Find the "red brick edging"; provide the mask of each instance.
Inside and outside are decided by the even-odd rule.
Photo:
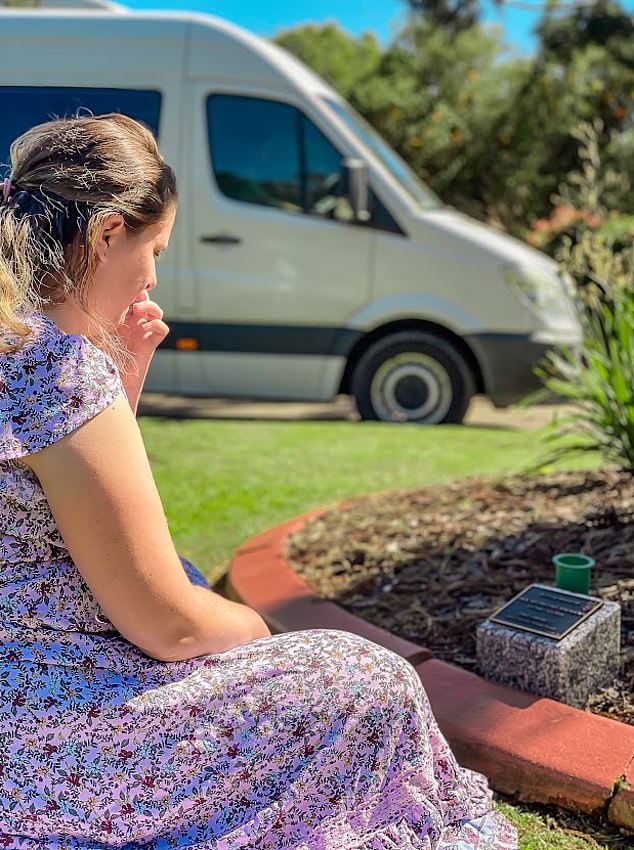
[[[553,803],[582,812],[606,811],[611,822],[634,832],[634,727],[504,686],[498,685],[453,665],[435,659],[428,649],[396,636],[353,615],[333,603],[317,596],[309,585],[292,570],[285,557],[287,538],[325,510],[315,510],[259,534],[240,547],[232,560],[227,579],[227,593],[258,611],[274,633],[312,628],[335,628],[359,634],[405,657],[415,667],[423,683],[440,726],[461,764],[484,773],[497,791],[515,795],[527,802]]]

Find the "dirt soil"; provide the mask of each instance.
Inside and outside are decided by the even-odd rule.
[[[293,567],[321,595],[374,624],[430,648],[437,657],[478,673],[474,632],[478,624],[533,581],[554,584],[553,554],[564,552],[583,552],[595,558],[590,593],[622,605],[622,647],[619,677],[610,686],[590,698],[587,709],[634,725],[634,477],[617,471],[556,473],[538,477],[480,478],[413,491],[401,491],[368,497],[331,511],[310,522],[290,539],[288,553]]]

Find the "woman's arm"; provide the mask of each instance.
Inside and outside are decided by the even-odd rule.
[[[136,371],[122,372],[121,377],[122,382],[128,402],[133,413],[136,416],[139,401],[153,355],[142,357],[138,355],[135,357]]]
[[[111,405],[61,440],[23,459],[37,474],[55,519],[72,558],[107,617],[124,637],[150,656],[163,661],[174,661],[222,651],[270,633],[262,618],[249,607],[225,599],[214,592],[192,585],[184,572],[173,543],[137,424],[127,400],[122,393]]]

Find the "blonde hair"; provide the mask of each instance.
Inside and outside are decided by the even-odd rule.
[[[0,354],[18,351],[32,335],[32,330],[23,320],[34,313],[73,298],[89,319],[87,337],[113,358],[120,370],[130,367],[131,359],[114,323],[89,311],[86,297],[97,265],[95,246],[100,226],[108,214],[121,213],[128,231],[139,231],[162,220],[176,200],[175,174],[162,158],[153,135],[145,126],[126,116],[113,113],[99,116],[78,116],[50,121],[34,127],[15,140],[11,146],[11,192],[5,200],[0,196],[0,327],[17,339],[0,338]]]

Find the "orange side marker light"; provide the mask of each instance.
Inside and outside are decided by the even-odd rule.
[[[177,350],[187,350],[185,351],[195,350],[199,349],[200,345],[198,340],[194,338],[183,337],[176,340],[175,345]]]

